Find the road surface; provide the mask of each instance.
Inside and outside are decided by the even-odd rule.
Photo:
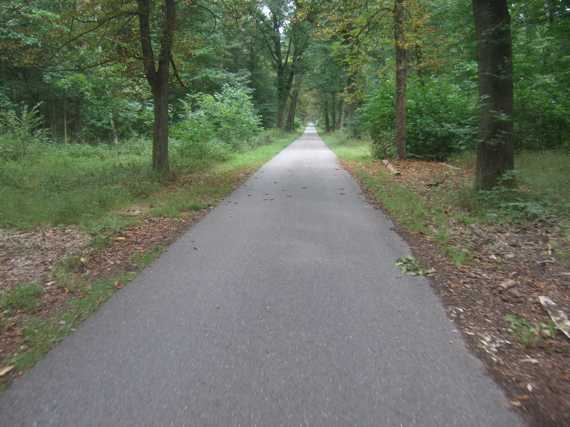
[[[268,163],[244,185],[169,248],[165,254],[123,290],[0,397],[0,426],[357,426],[522,426],[522,421],[509,409],[506,397],[468,350],[426,280],[402,275],[393,263],[410,251],[384,215],[366,202],[358,186],[312,129]]]

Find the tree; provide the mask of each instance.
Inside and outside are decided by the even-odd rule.
[[[476,176],[475,187],[479,189],[489,189],[497,185],[503,175],[514,168],[513,137],[513,89],[512,46],[509,9],[506,0],[472,0],[478,46],[478,64],[480,113],[479,120],[479,140],[477,154]]]
[[[395,0],[394,5],[394,31],[396,87],[395,98],[395,143],[397,151],[397,155],[399,159],[406,159],[406,109],[407,69],[407,58],[406,35],[405,22],[406,4],[406,0]]]
[[[277,107],[276,122],[278,128],[287,130],[287,124],[294,122],[294,116],[287,118],[288,104],[295,112],[297,99],[292,93],[296,76],[301,70],[305,52],[309,46],[310,36],[310,25],[305,16],[300,16],[298,7],[287,0],[273,0],[265,2],[263,10],[258,12],[260,27],[260,32],[267,50],[270,54],[276,75]]]
[[[172,50],[176,25],[176,0],[164,0],[164,16],[162,22],[159,57],[156,63],[151,34],[151,0],[137,0],[141,50],[145,76],[151,88],[154,104],[153,151],[152,165],[155,170],[166,174],[169,169],[168,147],[169,127],[168,102],[170,65],[172,58]]]

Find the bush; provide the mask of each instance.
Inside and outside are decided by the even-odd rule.
[[[420,79],[416,77],[410,79],[408,89],[407,112],[407,148],[410,157],[444,160],[453,154],[474,146],[476,137],[476,104],[471,94],[475,90],[466,90],[458,85],[437,77]],[[367,100],[359,112],[359,127],[368,132],[374,141],[374,155],[379,156],[392,154],[393,149],[389,143],[393,141],[394,121],[394,84],[389,82],[377,88]]]
[[[570,109],[570,100],[567,95],[568,89],[560,86],[553,77],[549,79],[541,76],[543,78],[522,79],[515,85],[514,126],[514,141],[517,149],[551,149],[563,147],[570,148],[570,117],[568,113]]]
[[[32,145],[46,139],[46,134],[42,127],[42,118],[39,111],[40,104],[38,104],[29,110],[27,106],[24,106],[19,114],[13,109],[0,111],[0,160],[22,160],[30,150]]]
[[[203,158],[207,157],[214,158],[224,157],[231,151],[237,151],[252,145],[254,138],[261,130],[260,119],[254,109],[250,90],[240,85],[224,85],[221,91],[213,95],[203,94],[188,97],[183,101],[184,113],[183,119],[173,127],[172,133],[179,146],[178,150],[182,156]]]

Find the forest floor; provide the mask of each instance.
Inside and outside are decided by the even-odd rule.
[[[79,323],[93,312],[115,292],[131,280],[185,230],[242,183],[257,169],[295,139],[296,135],[273,135],[271,143],[234,155],[227,160],[212,163],[195,171],[179,171],[175,178],[156,187],[150,180],[146,183],[155,192],[132,196],[97,211],[98,216],[88,216],[94,211],[88,206],[75,205],[77,189],[66,178],[78,179],[76,175],[66,173],[64,168],[58,168],[63,172],[51,180],[70,189],[60,195],[62,208],[72,208],[72,212],[65,212],[65,217],[71,224],[58,226],[49,222],[63,216],[43,213],[29,216],[19,227],[0,227],[0,389],[31,367],[56,343],[72,332]],[[25,203],[34,203],[34,197],[46,189],[23,192]],[[6,208],[3,219],[17,224],[18,219]],[[119,167],[128,160],[116,155],[115,164]],[[99,188],[83,188],[83,192],[101,192]],[[90,159],[89,166],[97,170],[97,160]],[[99,166],[105,171],[109,169],[101,161]],[[41,205],[43,197],[37,197],[35,203]],[[49,196],[45,198],[44,210],[49,204]],[[12,189],[3,187],[8,194]]]
[[[570,178],[570,156],[566,153],[523,154],[519,157],[520,189],[485,193],[476,196],[470,190],[473,180],[472,158],[456,159],[455,165],[422,161],[393,161],[401,175],[393,176],[380,161],[372,160],[367,142],[351,140],[340,134],[325,136],[325,141],[337,153],[343,164],[358,180],[370,199],[394,219],[400,232],[411,246],[415,257],[399,262],[404,272],[429,276],[449,315],[462,331],[467,342],[486,364],[490,374],[505,387],[513,406],[529,416],[535,425],[570,425],[570,339],[558,330],[539,300],[542,295],[550,298],[566,313],[570,313]]]

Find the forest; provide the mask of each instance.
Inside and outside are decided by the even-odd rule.
[[[417,243],[416,256],[397,261],[404,272],[421,275],[442,274],[443,300],[466,311],[457,315],[467,338],[496,336],[515,342],[496,364],[498,344],[472,338],[495,375],[509,388],[512,405],[554,425],[564,425],[570,412],[569,343],[536,299],[545,294],[562,305],[569,304],[570,258],[570,0],[119,0],[3,0],[0,4],[0,339],[0,362],[23,372],[107,298],[159,255],[180,232],[207,213],[265,163],[300,136],[309,122],[315,124],[322,138],[365,191]],[[533,380],[534,393],[528,392],[527,378]]]
[[[153,137],[153,170],[168,171],[170,150],[175,158],[192,156],[215,157],[249,142],[262,129],[294,130],[308,120],[319,121],[325,131],[345,129],[353,136],[371,138],[375,155],[444,160],[453,155],[478,149],[481,161],[478,187],[489,188],[514,165],[512,151],[566,149],[568,142],[568,6],[565,1],[491,2],[497,9],[487,15],[483,1],[478,14],[468,2],[426,1],[391,2],[387,1],[245,1],[181,2],[6,1],[1,5],[1,55],[2,161],[24,160],[38,149],[80,144],[84,147],[109,147]],[[491,147],[493,138],[506,148]]]

